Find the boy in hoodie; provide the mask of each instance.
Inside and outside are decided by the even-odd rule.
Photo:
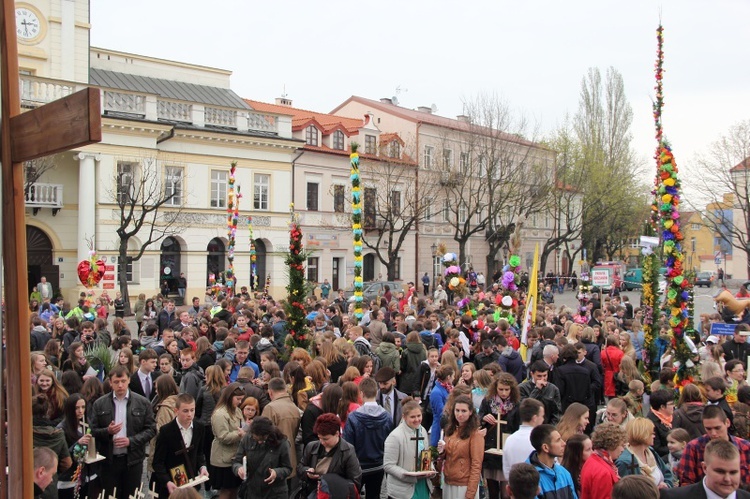
[[[384,474],[383,466],[384,444],[393,426],[392,418],[383,408],[376,403],[378,388],[376,381],[372,377],[363,379],[360,383],[359,388],[364,404],[348,416],[342,437],[355,448],[358,459],[362,469],[362,485],[366,490],[367,497],[379,498]]]
[[[47,343],[51,338],[51,334],[47,330],[43,324],[43,320],[36,316],[32,321],[32,329],[30,339],[30,345],[31,351],[43,351]]]
[[[349,339],[353,344],[357,352],[361,356],[370,355],[371,351],[371,347],[369,342],[364,336],[364,331],[362,327],[358,326],[354,326],[349,329]]]
[[[201,388],[205,383],[205,376],[202,369],[196,364],[195,351],[189,347],[180,351],[180,361],[182,368],[182,375],[179,387],[181,393],[188,393],[196,399]]]
[[[534,466],[540,474],[538,497],[554,497],[558,499],[577,499],[577,496],[571,474],[562,466],[556,463],[556,459],[561,460],[565,449],[565,444],[556,428],[551,425],[543,424],[535,427],[531,432],[530,439],[534,451],[529,457],[526,462]]]
[[[155,324],[148,324],[145,328],[143,332],[139,339],[142,347],[144,348],[154,348],[158,342],[157,336],[158,330],[158,326]]]
[[[497,363],[502,366],[504,371],[513,375],[519,384],[523,382],[526,378],[527,372],[526,366],[519,352],[509,345],[505,337],[501,335],[495,337],[494,342],[497,349],[500,354]]]

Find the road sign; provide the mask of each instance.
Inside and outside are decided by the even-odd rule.
[[[593,269],[591,272],[591,281],[593,286],[607,287],[611,285],[611,269],[605,268],[607,269]]]
[[[712,323],[710,329],[710,335],[733,335],[737,324],[725,323]]]

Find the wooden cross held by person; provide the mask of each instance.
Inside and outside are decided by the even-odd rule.
[[[188,476],[188,481],[193,480],[196,476],[194,472],[195,471],[193,467],[188,453],[192,450],[193,446],[185,447],[183,444],[183,449],[175,452],[175,455],[180,455],[180,454],[184,455],[185,466]],[[183,484],[175,484],[179,486]]]
[[[31,499],[34,495],[32,426],[26,423],[31,420],[31,391],[27,388],[30,377],[28,320],[29,310],[25,292],[28,287],[24,179],[23,162],[101,141],[101,103],[98,89],[90,88],[21,114],[19,88],[18,52],[15,19],[15,2],[11,0],[0,0],[0,78],[2,115],[0,119],[0,151],[2,195],[2,246],[5,310],[6,363],[0,367],[8,373],[7,393],[0,394],[0,400],[7,405],[7,444],[4,432],[0,432],[0,448],[9,450],[0,454],[0,469],[4,469],[9,462],[9,475],[0,488],[0,499]],[[0,428],[5,428],[5,409],[0,401]]]
[[[496,429],[496,447],[493,449],[488,449],[484,452],[488,454],[499,455],[503,455],[503,437],[502,426],[507,425],[507,421],[501,419],[497,420]]]
[[[421,436],[421,426],[416,429],[416,436],[409,439],[415,441],[415,464],[414,471],[417,472],[421,471],[421,464],[419,445],[420,440],[424,441],[425,437]]]

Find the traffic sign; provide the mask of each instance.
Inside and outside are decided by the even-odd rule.
[[[729,323],[712,323],[710,329],[710,335],[733,335],[737,325]]]

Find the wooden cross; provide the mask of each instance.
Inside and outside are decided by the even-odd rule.
[[[182,450],[176,451],[174,455],[180,455],[180,454],[184,455],[185,464],[186,470],[188,474],[188,480],[192,480],[196,477],[193,466],[188,454],[193,448],[193,446],[185,447],[183,440],[182,443]]]
[[[97,455],[97,451],[94,437],[90,434],[90,442],[87,449],[87,459],[96,459]],[[83,434],[86,435],[88,431],[90,426],[84,421],[86,420],[81,420],[80,425],[82,429]]]
[[[415,441],[415,464],[414,471],[416,472],[421,471],[419,443],[420,440],[424,441],[425,437],[421,436],[421,426],[416,429],[416,436],[409,439]]]
[[[496,429],[496,447],[493,449],[486,449],[485,453],[496,455],[503,455],[503,437],[502,426],[507,425],[507,421],[501,419],[497,420]]]
[[[129,495],[129,499],[145,499],[146,495],[143,491],[143,487],[144,485],[145,484],[141,483],[140,487],[134,491],[133,495]]]
[[[155,482],[151,484],[151,489],[147,492],[149,499],[158,499],[159,495],[156,491],[156,486]]]
[[[0,430],[0,449],[8,449],[7,462],[11,463],[8,480],[0,488],[0,499],[30,499],[34,496],[32,425],[26,424],[31,419],[31,393],[28,383],[30,377],[28,319],[29,310],[25,294],[28,287],[25,207],[23,162],[101,141],[101,118],[99,90],[90,88],[22,114],[20,110],[18,56],[15,20],[15,3],[11,0],[0,0],[0,78],[2,115],[0,121],[0,151],[2,194],[2,249],[6,311],[6,365],[1,366],[7,373],[7,444],[4,433]],[[0,470],[6,466],[6,452],[0,452]],[[4,426],[5,412],[0,405],[0,429]]]

